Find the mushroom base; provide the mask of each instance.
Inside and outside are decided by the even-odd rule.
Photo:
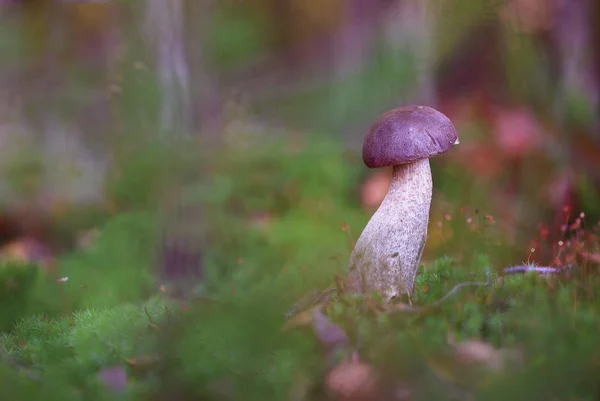
[[[403,293],[412,293],[417,271],[426,239],[432,193],[432,177],[428,158],[412,163],[394,166],[392,181],[385,198],[366,226],[358,240],[351,255],[348,267],[347,288],[352,292],[369,293],[374,290],[379,291],[388,300]]]

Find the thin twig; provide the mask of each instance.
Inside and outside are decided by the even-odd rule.
[[[289,318],[299,312],[309,307],[309,306],[325,302],[330,298],[331,294],[338,290],[337,285],[333,284],[322,291],[314,290],[302,297],[299,301],[295,303],[285,315],[286,318]]]
[[[144,308],[144,311],[146,315],[148,318],[150,324],[154,324],[154,323],[151,316],[148,311],[146,305]]]
[[[567,266],[561,267],[533,266],[535,265],[520,265],[504,268],[503,271],[506,275],[523,273],[534,272],[544,275],[549,274],[557,274],[569,269],[576,267],[572,264],[568,264]]]
[[[464,287],[471,286],[488,286],[489,282],[485,281],[487,282],[466,282],[460,283],[456,285],[445,295],[441,298],[429,305],[434,307],[438,306],[451,296],[455,294],[458,290]]]

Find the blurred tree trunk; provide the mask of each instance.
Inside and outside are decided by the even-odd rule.
[[[191,133],[192,112],[189,69],[186,55],[184,39],[184,29],[183,0],[146,0],[145,5],[145,33],[152,51],[161,91],[162,101],[160,121],[160,129],[162,133],[166,133],[187,136]]]
[[[216,134],[219,130],[221,121],[220,100],[218,83],[206,60],[206,39],[209,28],[212,2],[205,0],[145,0],[145,37],[154,60],[160,89],[161,112],[160,119],[160,131],[174,148],[164,156],[172,157],[180,143],[178,139],[197,139],[199,133],[204,153],[196,155],[200,162],[191,172],[186,169],[171,168],[169,172],[169,183],[159,207],[162,235],[157,248],[156,261],[157,277],[169,295],[176,298],[189,298],[195,286],[202,282],[204,269],[204,251],[209,244],[203,236],[207,226],[204,216],[204,205],[196,200],[186,201],[185,190],[191,186],[196,185],[206,178],[205,166],[203,156],[210,153],[207,149],[214,149],[220,142]],[[164,160],[164,166],[170,166],[173,161]]]
[[[36,199],[26,199],[32,202],[40,202],[34,207],[44,209],[58,202],[76,204],[101,201],[106,163],[106,135],[111,131],[111,121],[108,104],[108,69],[118,35],[118,6],[112,2],[92,3],[78,1],[68,2],[53,0],[29,0],[20,3],[20,15],[25,47],[23,54],[23,68],[15,82],[14,93],[21,98],[23,123],[28,126],[30,146],[40,155],[40,161],[43,165],[41,187]]]
[[[436,96],[441,108],[447,111],[457,112],[462,106],[472,109],[474,114],[485,117],[490,116],[490,109],[492,104],[505,101],[506,95],[506,81],[501,60],[504,55],[500,23],[496,20],[484,20],[474,26],[469,27],[450,53],[440,61],[436,67]]]
[[[375,0],[348,0],[341,9],[339,28],[333,32],[331,40],[329,42],[329,52],[331,59],[334,76],[346,76],[360,70],[368,59],[371,42],[375,33],[375,27],[377,19],[381,11],[381,1]]]
[[[414,91],[411,95],[410,102],[427,104],[435,107],[437,102],[435,73],[436,55],[435,35],[436,29],[436,16],[434,12],[434,5],[429,4],[429,0],[397,0],[383,17],[383,23],[386,37],[391,45],[393,51],[397,52],[402,56],[408,54],[413,57],[416,74],[416,79]]]
[[[52,0],[15,0],[8,16],[16,29],[18,51],[2,62],[2,73],[9,71],[2,81],[1,95],[10,95],[11,111],[2,115],[3,125],[0,129],[0,150],[1,172],[0,208],[17,222],[19,236],[42,236],[68,246],[75,229],[83,228],[62,212],[80,211],[91,206],[96,212],[104,201],[104,183],[109,154],[106,139],[113,127],[109,105],[108,74],[119,39],[119,17],[120,3]],[[11,34],[10,29],[1,34]],[[64,234],[61,227],[68,227]]]
[[[376,25],[381,12],[381,0],[348,0],[340,9],[338,27],[329,34],[324,45],[320,45],[326,53],[324,57],[327,61],[327,72],[332,82],[339,82],[348,81],[348,77],[355,77],[352,84],[343,86],[337,85],[333,86],[330,95],[333,124],[330,129],[336,129],[343,133],[345,142],[352,143],[362,140],[362,130],[358,130],[350,124],[344,124],[349,113],[353,112],[356,102],[352,97],[348,95],[351,90],[359,96],[362,85],[359,74],[364,68],[372,62],[374,36],[377,32]],[[356,87],[356,92],[352,89],[352,85]]]
[[[594,125],[598,123],[598,116],[597,112],[600,102],[600,84],[597,69],[595,65],[598,51],[598,43],[594,41],[597,27],[594,10],[596,6],[595,0],[570,0],[560,3],[557,11],[553,34],[559,57],[559,72],[560,70],[558,104],[559,119],[564,120],[568,108],[574,101],[576,107],[590,107],[590,116]],[[600,144],[600,133],[594,132],[593,134]]]
[[[223,123],[222,118],[222,102],[219,83],[220,77],[218,72],[210,69],[207,51],[207,40],[211,26],[211,19],[213,12],[214,2],[207,0],[188,0],[185,4],[185,28],[186,46],[189,69],[190,96],[194,111],[190,117],[192,129],[202,135],[202,139],[206,146],[215,146],[220,142],[217,134],[221,131]]]

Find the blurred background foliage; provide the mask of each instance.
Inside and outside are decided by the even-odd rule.
[[[216,328],[174,328],[184,341],[172,347],[173,355],[204,356],[220,369],[206,373],[191,360],[183,360],[184,383],[200,375],[208,389],[228,368],[247,369],[251,359],[267,372],[263,383],[241,375],[235,379],[240,386],[252,386],[264,400],[263,385],[280,395],[296,368],[309,373],[315,362],[305,351],[310,344],[279,339],[270,332],[281,313],[307,290],[328,286],[344,269],[354,242],[387,191],[392,170],[368,170],[361,161],[361,144],[368,127],[379,114],[398,105],[418,103],[434,106],[452,118],[462,143],[448,154],[432,159],[434,194],[424,264],[434,266],[424,282],[441,282],[437,272],[463,278],[487,265],[495,270],[524,261],[554,266],[600,259],[600,244],[574,233],[598,225],[600,209],[600,1],[594,0],[92,0],[0,0],[0,255],[9,261],[0,275],[2,302],[16,307],[2,316],[2,328],[18,328],[3,343],[8,352],[37,367],[59,354],[64,375],[86,391],[96,392],[78,365],[92,370],[132,354],[133,333],[120,337],[126,313],[136,313],[136,328],[146,318],[137,302],[151,302],[160,285],[185,275],[180,266],[202,276],[199,292],[244,305],[243,312],[264,314],[262,330],[253,331],[245,344],[236,330],[256,322],[236,313],[219,322],[219,314],[210,309],[198,312]],[[54,338],[50,352],[28,337],[45,327],[41,315],[57,318],[72,311],[75,332]],[[455,318],[466,336],[476,332],[483,315],[467,311]],[[205,348],[220,341],[235,345],[228,360],[218,360]],[[98,331],[106,330],[108,349],[84,349]],[[276,356],[256,355],[250,348],[267,352],[270,340],[282,352]],[[423,300],[442,294],[442,287],[416,296]],[[64,390],[48,383],[44,390],[62,398]],[[205,330],[206,344],[190,335],[193,330]],[[507,332],[500,328],[491,336],[501,343]],[[142,341],[137,352],[149,352],[153,345]],[[32,274],[30,263],[42,266],[43,274]],[[584,354],[594,347],[585,342],[578,351]],[[566,252],[558,242],[574,240]],[[550,363],[559,367],[559,349]],[[578,316],[587,327],[594,328],[585,316]],[[219,339],[220,326],[231,334]]]
[[[321,1],[297,0],[145,1],[102,1],[6,0],[2,2],[2,129],[3,182],[0,195],[7,217],[19,211],[45,222],[70,205],[77,209],[83,205],[125,202],[137,185],[160,187],[150,176],[161,175],[164,182],[178,180],[164,165],[134,166],[146,177],[127,172],[122,185],[115,182],[115,173],[132,164],[129,156],[141,152],[149,141],[192,139],[199,159],[206,149],[220,153],[243,145],[252,151],[277,138],[301,147],[319,147],[321,142],[334,142],[345,151],[342,168],[349,171],[357,191],[347,193],[370,211],[377,206],[390,171],[367,172],[360,162],[360,143],[369,125],[380,112],[400,104],[427,103],[448,114],[460,130],[463,145],[433,163],[437,192],[431,224],[439,223],[444,214],[456,215],[459,208],[480,209],[505,225],[507,236],[521,252],[529,252],[529,241],[541,228],[559,236],[564,205],[586,213],[592,223],[600,218],[598,189],[600,164],[598,128],[598,5],[592,0],[564,2],[554,0],[460,1],[375,0]],[[145,163],[152,164],[155,156],[145,154]],[[271,182],[265,193],[276,189],[279,183]],[[541,263],[548,263],[548,255],[538,254]]]

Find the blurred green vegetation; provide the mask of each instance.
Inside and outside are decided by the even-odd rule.
[[[188,179],[183,197],[186,202],[201,202],[206,209],[206,220],[196,222],[211,233],[205,251],[206,282],[199,283],[199,298],[182,307],[159,292],[155,261],[159,228],[155,202],[171,184],[159,174],[142,173],[146,152],[139,152],[139,164],[133,156],[113,183],[113,196],[132,210],[109,217],[98,228],[101,234],[91,245],[62,256],[54,273],[24,277],[23,296],[2,299],[2,311],[16,311],[19,317],[3,315],[5,331],[0,340],[2,360],[2,394],[16,400],[25,398],[107,400],[115,396],[97,378],[98,371],[118,364],[130,377],[123,399],[170,399],[175,391],[181,399],[289,399],[290,391],[304,378],[305,400],[324,400],[323,378],[328,368],[319,345],[311,331],[300,327],[282,332],[286,312],[308,291],[328,287],[343,270],[351,249],[348,234],[357,235],[369,217],[351,197],[363,168],[355,161],[350,163],[338,144],[315,140],[301,149],[278,141],[252,152],[234,149],[203,160],[203,167],[210,166],[210,179]],[[386,380],[408,382],[417,399],[452,399],[455,391],[466,391],[481,399],[574,399],[594,399],[596,394],[598,321],[594,317],[600,306],[594,294],[600,287],[598,276],[590,270],[556,278],[542,278],[532,275],[501,277],[496,273],[496,254],[477,247],[475,234],[460,261],[458,250],[444,249],[445,255],[424,264],[412,302],[416,306],[431,305],[459,282],[488,281],[490,285],[464,288],[427,313],[376,313],[358,298],[334,298],[325,308],[330,319],[345,329],[364,360],[381,369]],[[512,362],[504,373],[491,373],[484,368],[466,368],[450,356],[452,347],[446,342],[449,330],[458,341],[477,337],[496,347],[522,349],[525,363]],[[18,270],[7,265],[2,275],[19,278],[29,267]],[[251,216],[269,216],[261,225],[252,223]],[[193,164],[180,163],[176,171],[185,171]],[[496,234],[479,232],[491,242]],[[68,277],[68,281],[57,282],[54,277]]]
[[[59,254],[56,269],[11,261],[0,261],[0,399],[112,400],[116,397],[99,373],[115,365],[125,370],[129,379],[120,398],[134,400],[325,400],[331,390],[324,379],[332,366],[308,323],[285,331],[286,313],[305,295],[332,285],[344,273],[352,246],[371,215],[359,203],[360,188],[367,174],[360,157],[360,146],[335,133],[348,127],[354,129],[414,89],[418,66],[415,54],[390,49],[388,42],[375,37],[369,59],[351,75],[322,80],[276,98],[256,96],[249,109],[275,115],[310,130],[313,134],[263,127],[265,135],[242,147],[238,142],[208,151],[200,140],[186,142],[154,137],[160,114],[161,92],[156,73],[144,64],[149,56],[135,46],[118,62],[112,101],[116,111],[106,139],[111,152],[111,164],[104,196],[109,207],[73,207],[52,221],[52,236],[68,238],[83,229],[96,229],[99,235],[91,242]],[[562,148],[522,157],[516,180],[510,167],[517,163],[496,150],[490,121],[468,119],[459,126],[462,144],[491,147],[501,167],[497,176],[480,176],[468,156],[432,159],[435,186],[431,233],[439,220],[445,237],[428,246],[411,304],[422,311],[383,310],[376,296],[365,300],[337,295],[322,307],[328,318],[346,331],[351,343],[333,362],[357,349],[361,359],[381,370],[381,387],[392,391],[401,382],[409,386],[415,399],[540,400],[593,400],[598,398],[597,378],[600,368],[598,341],[598,261],[591,260],[556,278],[531,275],[501,277],[501,268],[521,261],[533,232],[519,230],[521,221],[504,222],[498,212],[517,209],[530,226],[554,207],[546,202],[548,184],[574,157]],[[209,69],[231,75],[272,51],[276,45],[267,16],[250,7],[218,3],[205,43]],[[159,256],[165,221],[187,219],[168,208],[179,203],[201,205],[202,214],[182,223],[201,229],[203,281],[196,283],[194,300],[184,304],[168,298],[161,288]],[[505,39],[520,43],[504,53],[502,65],[510,101],[523,102],[546,117],[554,89],[544,54],[533,39],[505,32]],[[449,57],[470,28],[499,10],[487,3],[447,1],[440,9],[438,59]],[[491,372],[485,365],[467,366],[454,356],[448,333],[458,342],[475,338],[498,349],[515,349],[520,356],[500,372]],[[23,197],[33,197],[44,173],[36,154],[16,157],[2,173],[3,182]],[[590,237],[568,237],[594,256],[600,254],[597,229],[593,228],[599,212],[598,192],[591,177],[580,173],[575,180]],[[71,66],[56,108],[68,118],[78,117],[78,100],[89,94],[84,72]],[[575,93],[568,100],[567,124],[586,125],[593,114],[588,103]],[[434,308],[427,309],[459,283],[476,281],[487,285],[465,287]],[[16,49],[2,30],[0,54],[9,57]],[[557,135],[570,144],[569,130]],[[518,195],[501,197],[507,187]]]

